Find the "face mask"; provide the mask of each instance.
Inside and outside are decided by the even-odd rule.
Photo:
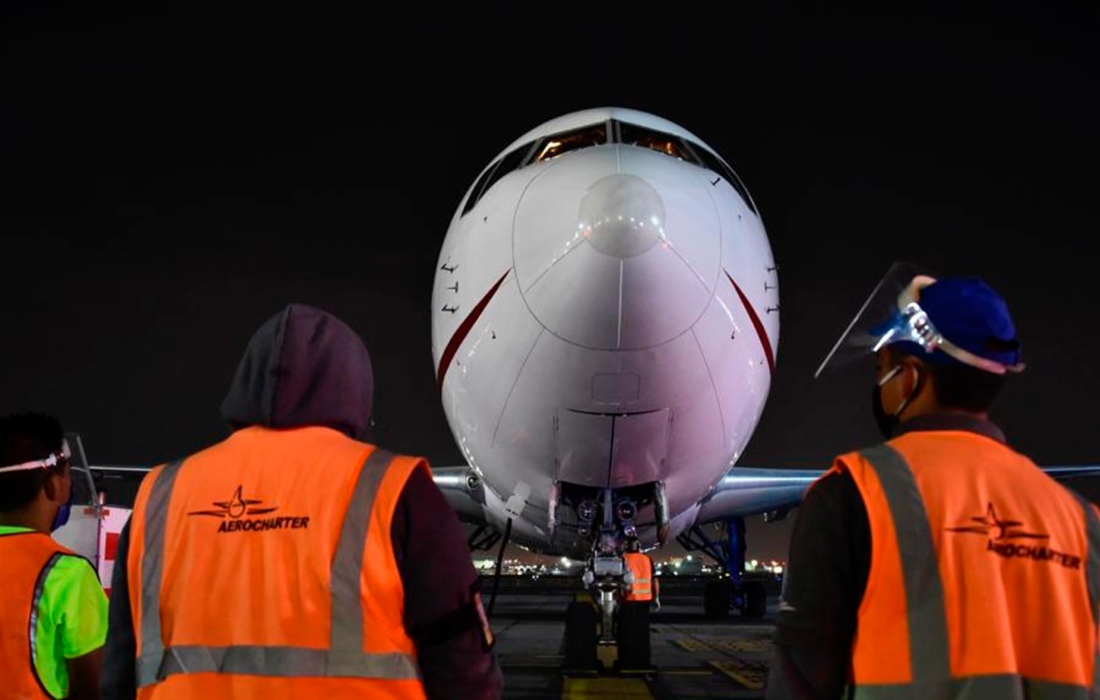
[[[70,493],[70,500],[60,506],[51,527],[51,532],[55,532],[62,527],[68,522],[70,516],[72,499],[72,495]]]
[[[896,415],[887,414],[883,407],[881,397],[880,386],[877,384],[872,386],[871,399],[873,416],[879,431],[885,439],[890,439],[894,429],[897,425],[899,421]]]
[[[61,504],[56,514],[51,528],[51,532],[55,532],[62,527],[69,521],[74,494],[74,489],[70,482],[70,493],[66,502]]]
[[[921,376],[918,372],[918,382],[912,393],[904,399],[893,413],[888,414],[883,407],[881,397],[881,388],[898,374],[901,369],[901,364],[892,369],[878,382],[872,388],[872,395],[871,399],[873,416],[877,427],[884,438],[890,439],[899,422],[899,416],[914,396],[919,393]]]

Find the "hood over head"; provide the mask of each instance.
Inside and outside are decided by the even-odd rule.
[[[360,336],[344,322],[328,312],[306,305],[292,303],[260,326],[249,341],[221,407],[222,416],[235,428],[257,425],[275,428],[327,426],[357,438],[365,434],[372,412],[373,374],[370,356]]]

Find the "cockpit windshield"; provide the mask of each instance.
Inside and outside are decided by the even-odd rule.
[[[698,164],[698,160],[686,148],[682,139],[665,133],[624,122],[619,122],[619,142],[623,144],[643,147],[660,152],[678,159]]]
[[[540,143],[532,162],[541,162],[561,155],[570,151],[592,146],[603,145],[607,143],[607,123],[601,123],[545,137]]]
[[[720,175],[735,189],[752,212],[757,211],[744,185],[734,171],[718,156],[701,145],[675,135],[619,120],[608,120],[543,137],[513,150],[487,167],[471,191],[463,210],[463,215],[470,211],[497,181],[509,173],[537,163],[549,161],[571,151],[612,143],[647,148],[712,171]]]

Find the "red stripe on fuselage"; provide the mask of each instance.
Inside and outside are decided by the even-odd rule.
[[[475,306],[470,313],[461,323],[448,343],[440,359],[438,370],[437,383],[440,390],[442,390],[445,376],[458,349],[487,305],[507,276],[510,269],[495,283]]]
[[[769,368],[771,374],[774,375],[775,367],[775,362],[770,342],[763,324],[749,300],[739,287],[732,277],[727,271],[723,270],[734,288],[748,314],[765,352],[766,358]]]

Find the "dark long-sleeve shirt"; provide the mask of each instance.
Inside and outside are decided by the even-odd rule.
[[[486,648],[484,633],[472,600],[478,579],[459,520],[441,492],[428,475],[417,469],[410,477],[400,497],[393,516],[391,535],[405,594],[405,626],[416,644],[418,660],[426,693],[431,700],[494,700],[502,696],[503,677],[494,651]],[[107,640],[101,687],[104,700],[131,700],[136,697],[135,667],[136,641],[128,589],[126,561],[129,544],[129,522],[120,535],[112,583]]]

